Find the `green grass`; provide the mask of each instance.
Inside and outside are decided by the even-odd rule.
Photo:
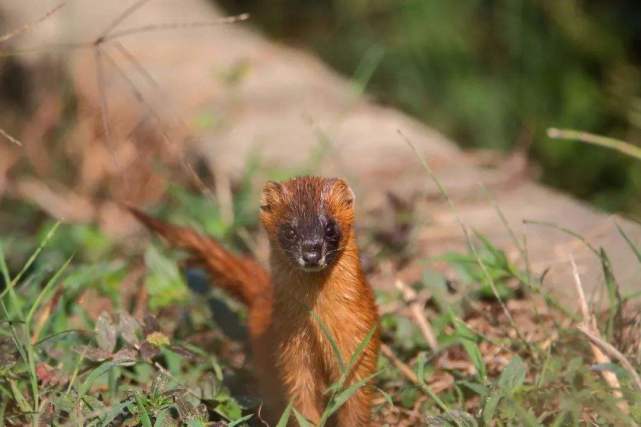
[[[8,235],[0,241],[0,271],[4,280],[0,296],[0,418],[5,425],[43,424],[52,425],[252,425],[258,421],[259,403],[243,344],[224,335],[222,324],[215,323],[205,299],[190,292],[179,267],[180,256],[153,242],[130,247],[113,241],[92,226],[59,225],[44,221],[37,233]],[[427,261],[423,278],[411,285],[421,298],[430,295],[424,310],[438,339],[439,350],[431,350],[412,319],[403,315],[400,291],[379,291],[377,296],[380,307],[394,307],[383,312],[379,329],[383,340],[404,366],[414,373],[414,380],[383,355],[374,380],[377,391],[374,412],[378,425],[527,426],[622,425],[641,423],[641,395],[629,373],[614,359],[606,365],[595,365],[588,340],[576,330],[577,316],[560,309],[560,304],[546,292],[540,277],[533,277],[527,264],[527,246],[516,238],[522,259],[513,260],[486,238],[461,224],[467,236],[468,250]],[[246,180],[235,193],[233,223],[226,223],[216,203],[177,186],[158,213],[183,223],[197,224],[238,250],[248,251],[247,241],[238,237],[242,228],[252,235],[258,227],[251,214],[256,190]],[[633,297],[621,298],[605,252],[594,247],[594,261],[603,266],[609,306],[600,316],[601,336],[621,350],[638,371],[640,362],[629,337],[640,338],[631,319]],[[368,379],[347,386],[345,374],[327,390],[328,402],[321,425]],[[605,370],[617,374],[623,397],[618,400],[600,373]],[[371,333],[353,355],[337,355],[346,374],[371,338]],[[302,415],[290,404],[278,425],[285,425],[290,417],[305,425]],[[622,239],[638,257],[640,245],[620,230]],[[450,274],[448,281],[432,264],[446,261]],[[241,319],[244,309],[222,297]],[[365,241],[382,230],[363,230]],[[632,333],[624,343],[620,340],[627,327]],[[389,257],[390,251],[380,251],[379,257]],[[625,400],[627,415],[619,409]],[[497,221],[502,216],[497,205]]]

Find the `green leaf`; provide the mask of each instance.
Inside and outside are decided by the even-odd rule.
[[[125,408],[132,403],[130,399],[128,399],[123,402],[118,403],[112,406],[102,419],[100,419],[99,425],[104,426],[111,425],[112,421],[117,417],[121,415]]]
[[[483,385],[484,384],[475,383],[462,380],[464,381],[458,381],[457,383],[466,387],[478,395],[482,397],[483,397],[487,396],[489,391],[487,386]]]
[[[406,387],[402,389],[401,388],[400,393],[397,393],[396,398],[403,407],[407,409],[411,409],[414,408],[417,400],[420,396],[418,388],[414,387]]]
[[[491,421],[493,420],[495,412],[499,402],[503,396],[500,392],[496,392],[486,398],[482,413],[482,418],[485,425],[491,425]]]
[[[27,400],[24,396],[15,380],[9,380],[10,385],[13,397],[18,404],[18,406],[22,412],[30,412],[31,409]]]
[[[225,398],[216,406],[215,410],[229,420],[237,419],[241,417],[242,413],[242,409],[236,401],[236,400],[229,396],[225,396]]]
[[[80,387],[78,392],[79,396],[78,398],[79,400],[83,398],[85,394],[89,391],[94,382],[101,376],[108,372],[116,366],[116,364],[112,362],[104,362],[92,371],[90,373]]]
[[[139,411],[139,419],[144,427],[152,427],[151,419],[143,403],[138,394],[137,395],[136,393],[135,398]]]
[[[453,303],[448,299],[448,295],[446,278],[441,274],[431,270],[427,269],[423,271],[422,282],[429,292],[433,301],[434,301],[440,313],[447,313],[448,309],[452,309],[457,316],[462,311],[459,303]]]
[[[535,416],[530,411],[526,409],[519,403],[512,399],[508,399],[506,402],[510,405],[516,416],[518,420],[520,425],[524,427],[540,427],[542,426],[537,420]]]
[[[450,313],[451,319],[456,331],[457,336],[460,340],[468,356],[474,365],[479,379],[484,383],[487,379],[487,374],[486,369],[481,352],[476,342],[477,336],[464,322],[452,313]]]
[[[184,301],[188,296],[188,290],[184,281],[175,263],[170,259],[162,255],[160,251],[151,245],[145,254],[145,262],[148,269],[148,273],[146,279],[146,286],[149,291],[150,297],[150,308],[157,309],[169,306],[178,302]]]
[[[481,234],[477,231],[474,231],[475,236],[480,240],[482,244],[484,249],[491,254],[492,258],[492,263],[495,267],[499,267],[507,269],[509,265],[507,258],[504,252],[495,247],[485,236]]]
[[[525,378],[527,369],[525,364],[519,356],[515,356],[505,368],[499,377],[498,384],[499,389],[506,395],[510,395],[517,389],[523,385]]]

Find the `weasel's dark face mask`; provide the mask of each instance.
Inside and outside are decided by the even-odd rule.
[[[316,272],[321,271],[334,262],[340,252],[341,231],[337,222],[326,214],[295,218],[280,225],[278,232],[278,241],[282,249],[292,264],[306,272]]]
[[[280,183],[272,181],[266,182],[261,198],[261,221],[272,241],[294,267],[306,272],[320,272],[333,264],[339,257],[346,243],[350,237],[354,214],[354,194],[345,181],[338,178],[300,177]]]

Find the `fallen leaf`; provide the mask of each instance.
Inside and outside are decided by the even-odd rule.
[[[138,322],[135,318],[125,311],[120,313],[119,319],[119,323],[118,328],[123,339],[129,344],[133,346],[137,346],[141,343],[138,337],[138,333],[140,330],[140,326]]]
[[[117,332],[109,313],[103,311],[98,318],[95,325],[96,340],[99,347],[103,350],[112,353],[115,348],[116,342]]]

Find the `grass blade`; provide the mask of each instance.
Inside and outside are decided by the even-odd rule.
[[[30,411],[31,409],[27,400],[24,396],[15,380],[9,380],[9,384],[14,398],[18,405],[21,411],[26,413]]]
[[[314,425],[310,422],[301,414],[294,408],[292,408],[293,411],[296,419],[300,427],[314,427]]]
[[[6,262],[6,260],[2,243],[0,241],[0,271],[2,274],[5,283],[7,287],[11,281],[10,276]],[[0,294],[0,298],[2,297]]]
[[[352,370],[358,361],[360,360],[361,356],[371,340],[377,330],[376,324],[369,332],[365,338],[361,341],[352,355],[349,362],[341,376],[337,384],[338,385],[337,389],[340,390],[344,385],[349,375],[351,374]]]
[[[637,259],[641,264],[641,250],[629,237],[623,230],[620,226],[619,224],[615,224],[618,231],[625,240],[626,242],[637,258]]]
[[[288,422],[293,408],[293,404],[294,403],[290,402],[282,414],[276,426],[277,427],[287,427]]]
[[[78,395],[78,400],[81,400],[88,392],[95,381],[97,379],[108,372],[117,365],[112,362],[104,362],[92,371],[91,372],[83,383],[79,388]]]
[[[249,420],[249,419],[253,417],[254,414],[249,414],[236,420],[228,424],[228,427],[234,427],[238,426],[242,423]]]
[[[619,290],[619,286],[613,273],[610,260],[603,248],[600,248],[599,257],[601,261],[608,297],[608,314],[607,325],[605,333],[608,340],[612,339],[617,320],[621,316],[622,298]]]
[[[463,346],[470,359],[474,365],[478,376],[481,382],[485,383],[487,379],[487,373],[481,352],[476,342],[477,335],[461,320],[452,313],[450,313],[452,323],[455,328],[457,335],[460,339]]]
[[[345,366],[343,357],[337,344],[331,332],[325,323],[316,313],[312,311],[312,315],[319,325],[323,334],[328,340],[334,352],[342,375],[345,373]]]
[[[45,297],[49,292],[51,288],[57,284],[59,278],[69,265],[73,259],[73,255],[67,259],[67,260],[56,272],[53,276],[47,283],[43,289],[38,295],[26,317],[25,321],[28,327],[29,327],[34,314],[37,309],[42,302]]]
[[[24,274],[34,262],[38,257],[42,251],[56,233],[56,231],[60,225],[60,221],[58,221],[50,228],[45,237],[40,243],[35,251],[31,255],[16,277],[10,282],[2,293],[0,293],[0,299],[11,289],[18,283]]]
[[[135,394],[136,403],[138,407],[140,413],[139,414],[139,420],[140,420],[143,427],[152,427],[152,424],[151,419],[141,399],[140,398],[139,394]]]
[[[334,396],[330,403],[323,413],[318,427],[323,427],[332,415],[338,411],[352,395],[367,384],[372,379],[379,374],[379,371],[354,383]]]
[[[49,230],[47,234],[38,247],[32,254],[21,270],[15,278],[11,281],[7,283],[6,287],[0,294],[0,299],[2,299],[6,293],[13,289],[13,288],[19,281],[27,270],[28,270],[44,248],[52,238],[55,234],[61,222],[56,222],[53,227]]]
[[[418,356],[417,357],[416,363],[417,367],[417,371],[416,375],[418,380],[421,385],[425,385],[425,366],[427,362],[427,360],[425,352],[420,352]]]

